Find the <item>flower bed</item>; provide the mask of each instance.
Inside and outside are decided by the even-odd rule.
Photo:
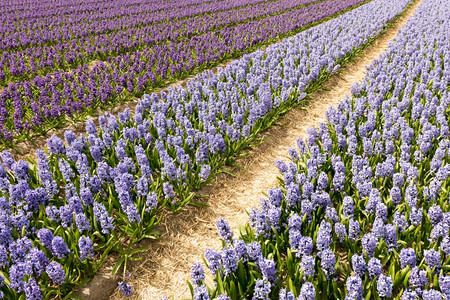
[[[224,246],[221,252],[207,249],[205,253],[206,262],[215,279],[216,287],[206,288],[204,271],[198,264],[192,267],[192,280],[196,287],[192,289],[194,299],[318,299],[448,299],[450,295],[450,263],[449,160],[448,150],[450,146],[448,112],[450,97],[450,63],[449,48],[450,10],[446,1],[435,0],[423,2],[382,56],[369,67],[365,79],[352,87],[352,98],[348,97],[327,112],[327,123],[308,130],[307,140],[297,139],[298,149],[289,149],[290,162],[277,160],[276,164],[281,173],[280,186],[269,190],[259,209],[253,209],[250,214],[250,226],[241,229],[240,238],[234,240],[227,223],[220,219],[217,224]]]
[[[134,254],[145,249],[135,249],[131,246],[143,238],[153,238],[159,234],[154,229],[163,216],[161,210],[165,208],[177,211],[192,201],[194,191],[209,181],[243,149],[257,138],[257,134],[271,125],[281,113],[300,103],[307,92],[314,89],[343,63],[376,37],[391,20],[405,9],[409,0],[376,0],[336,19],[302,33],[281,43],[246,56],[215,75],[209,72],[188,83],[186,90],[179,87],[166,94],[147,96],[139,102],[133,115],[127,109],[117,117],[108,114],[99,118],[99,129],[90,120],[86,124],[86,136],[76,136],[71,130],[65,133],[65,143],[57,137],[49,138],[47,151],[37,150],[37,162],[15,161],[8,152],[1,153],[0,178],[1,202],[0,235],[1,271],[5,281],[0,290],[10,298],[16,298],[20,295],[31,299],[54,294],[68,294],[74,284],[82,284],[94,274],[110,251],[117,251],[121,256],[113,271],[123,268],[125,274],[127,262],[134,259]],[[128,292],[130,287],[122,282],[121,287]]]

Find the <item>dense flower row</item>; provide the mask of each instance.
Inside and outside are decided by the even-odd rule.
[[[64,135],[65,143],[57,137],[49,138],[47,151],[37,150],[37,162],[15,161],[7,151],[1,154],[0,176],[1,204],[2,212],[0,219],[0,262],[5,281],[0,290],[11,300],[24,293],[28,299],[39,299],[44,295],[57,293],[66,294],[72,285],[95,272],[110,250],[115,250],[123,255],[116,270],[137,251],[122,245],[124,237],[128,237],[129,245],[143,238],[155,236],[154,227],[162,217],[160,210],[164,207],[177,211],[192,200],[193,191],[210,180],[230,160],[252,141],[257,133],[269,126],[281,112],[285,111],[304,97],[306,88],[325,78],[339,67],[338,63],[351,55],[360,47],[379,34],[389,21],[406,7],[408,0],[376,0],[323,25],[318,26],[280,44],[268,48],[266,52],[258,51],[231,64],[225,70],[219,69],[219,74],[205,73],[196,80],[189,82],[186,90],[179,87],[166,94],[146,96],[138,104],[133,116],[127,109],[117,117],[108,114],[99,118],[99,129],[90,120],[86,124],[86,136],[77,136],[69,130]],[[120,286],[128,293],[131,287],[123,282]]]
[[[129,8],[127,15],[123,15],[124,10],[120,2],[113,5],[110,10],[95,10],[65,15],[43,16],[38,28],[29,29],[35,21],[31,17],[20,22],[26,24],[26,28],[16,28],[14,20],[19,16],[13,16],[11,20],[10,27],[5,23],[6,31],[1,37],[0,49],[4,50],[43,44],[43,43],[54,42],[92,35],[105,33],[111,31],[159,22],[216,12],[267,1],[268,0],[240,0],[207,2],[203,1],[194,5],[185,6],[180,5],[175,1],[169,3],[168,7],[162,10],[157,10],[153,9],[153,3],[145,3],[147,0],[141,0],[143,3]]]
[[[24,137],[28,132],[36,133],[48,128],[49,124],[55,124],[55,119],[91,110],[103,104],[118,101],[123,97],[131,95],[141,96],[145,90],[164,84],[169,79],[190,72],[201,66],[205,67],[209,63],[233,56],[257,44],[274,39],[282,34],[286,34],[305,25],[322,20],[363,1],[363,0],[327,0],[279,15],[223,29],[180,41],[171,41],[145,50],[109,58],[107,63],[100,62],[91,69],[84,65],[71,73],[63,72],[50,73],[43,77],[37,77],[32,80],[10,85],[0,93],[0,132],[3,141],[18,137]]]
[[[45,0],[37,2],[31,0],[18,2],[14,0],[11,1],[7,0],[2,2],[0,21],[8,20],[24,21],[33,20],[40,23],[42,21],[42,17],[70,15],[96,11],[104,17],[109,17],[122,16],[131,13],[137,13],[145,10],[150,11],[156,11],[173,8],[174,6],[173,1],[157,0],[130,0],[112,1],[90,0],[79,2],[74,5],[74,1],[60,0],[55,1],[49,0]],[[218,0],[179,0],[177,7],[181,7],[212,2]],[[57,25],[62,25],[67,23],[54,23],[47,23],[52,26]],[[116,9],[121,6],[125,11],[120,12]],[[143,6],[142,10],[137,10],[136,6]],[[15,25],[21,27],[23,23],[19,23]],[[148,5],[151,1],[153,5],[151,7]],[[22,31],[20,28],[18,31]]]
[[[365,79],[352,87],[352,98],[348,97],[327,112],[327,123],[308,130],[306,140],[297,139],[298,149],[289,148],[289,163],[277,159],[275,163],[282,175],[280,179],[281,187],[270,188],[259,209],[250,211],[250,225],[242,229],[243,234],[236,240],[225,220],[219,219],[216,225],[224,245],[222,252],[206,249],[204,256],[217,284],[212,290],[205,286],[205,274],[199,263],[192,266],[193,298],[198,299],[337,299],[357,300],[368,299],[417,299],[438,300],[450,298],[450,218],[449,203],[450,163],[450,138],[448,112],[450,100],[450,12],[447,1],[434,0],[423,2],[382,56],[369,67]]]
[[[318,0],[281,0],[274,2],[269,2],[210,14],[191,17],[169,22],[153,23],[145,26],[134,28],[128,28],[118,22],[111,23],[117,30],[104,34],[85,36],[74,39],[60,41],[55,45],[48,45],[44,44],[17,51],[3,52],[0,61],[0,81],[6,85],[8,82],[33,78],[38,74],[42,76],[50,72],[72,69],[87,62],[95,60],[103,60],[108,57],[147,48],[152,45],[166,41],[171,41],[183,38],[192,38],[192,36],[214,31],[224,26],[232,26],[238,23],[243,23],[263,17],[267,17],[275,13],[280,13]],[[114,29],[108,27],[109,31]]]

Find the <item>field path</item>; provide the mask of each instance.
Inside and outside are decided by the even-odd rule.
[[[201,208],[190,206],[177,215],[169,214],[165,217],[159,229],[163,235],[161,240],[142,243],[150,249],[143,254],[143,258],[130,269],[132,275],[128,280],[133,286],[133,296],[124,298],[117,288],[109,299],[158,299],[165,296],[177,299],[189,298],[190,294],[186,282],[190,277],[190,268],[193,263],[201,260],[201,255],[206,247],[220,249],[220,242],[215,226],[217,217],[226,217],[237,236],[238,223],[242,224],[249,220],[246,211],[259,204],[259,198],[263,192],[277,184],[276,177],[279,173],[274,164],[276,158],[286,156],[289,147],[295,146],[297,137],[306,137],[306,129],[325,121],[325,111],[332,105],[336,105],[346,94],[350,94],[350,88],[354,82],[361,81],[365,75],[366,67],[386,49],[390,41],[395,38],[400,28],[414,12],[422,0],[416,0],[402,16],[352,62],[348,64],[326,82],[323,89],[311,95],[309,105],[306,109],[294,109],[289,112],[279,121],[279,125],[272,128],[263,133],[264,143],[252,149],[248,156],[236,162],[245,169],[236,168],[231,171],[238,175],[234,177],[227,175],[219,176],[216,181],[200,191],[200,194],[208,196],[207,202],[211,207]],[[107,287],[98,286],[98,291],[95,287],[82,290],[83,297],[87,299],[99,299],[108,297]]]

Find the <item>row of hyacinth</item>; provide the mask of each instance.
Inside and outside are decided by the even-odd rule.
[[[352,94],[326,112],[327,122],[308,130],[306,140],[297,139],[297,148],[289,148],[290,161],[277,160],[275,163],[281,173],[280,186],[269,189],[266,198],[261,199],[261,207],[250,212],[250,224],[241,230],[241,236],[236,240],[225,220],[219,219],[216,225],[224,244],[221,252],[209,249],[204,252],[205,261],[215,279],[216,286],[209,288],[205,285],[205,272],[199,263],[192,266],[193,299],[208,299],[340,299],[353,300],[372,299],[433,300],[450,299],[450,216],[449,197],[450,175],[450,140],[448,111],[450,103],[450,8],[446,0],[423,1],[382,56],[369,67],[363,82],[354,84],[351,90]]]
[[[2,39],[1,50],[19,49],[44,43],[50,43],[62,40],[68,40],[79,37],[94,34],[98,34],[120,29],[120,25],[124,27],[133,27],[163,21],[169,21],[196,15],[206,14],[272,0],[236,0],[230,1],[198,0],[165,1],[139,0],[121,0],[117,1],[83,1],[74,5],[74,2],[64,1],[58,5],[54,2],[49,5],[41,5],[41,2],[29,1],[25,7],[19,8],[12,5],[5,5],[6,12],[2,12],[0,19],[1,28],[0,35]],[[39,6],[38,8],[32,6]]]
[[[0,290],[10,298],[23,294],[31,300],[57,293],[66,294],[74,284],[94,273],[110,251],[117,251],[125,256],[114,269],[118,270],[136,250],[128,247],[141,239],[157,235],[154,229],[163,216],[160,209],[167,208],[177,211],[192,200],[194,190],[211,180],[224,164],[228,162],[253,140],[257,133],[266,128],[283,112],[303,99],[307,87],[317,85],[339,67],[338,63],[352,55],[357,49],[377,36],[395,16],[401,13],[408,4],[407,0],[376,0],[338,18],[268,48],[266,52],[258,51],[233,63],[216,75],[207,73],[188,83],[188,89],[171,89],[168,94],[146,96],[139,102],[133,115],[128,108],[116,117],[109,114],[99,117],[97,126],[91,121],[86,122],[86,135],[76,136],[72,131],[65,131],[64,140],[54,136],[47,141],[47,151],[36,150],[36,162],[15,161],[11,154],[5,151],[1,153],[0,182],[2,214],[0,220],[0,262],[5,283]],[[128,292],[130,287],[124,282],[120,286]]]
[[[218,2],[221,0],[179,0],[176,6],[172,0],[130,0],[108,1],[93,0],[79,1],[74,6],[74,1],[66,0],[44,0],[37,2],[32,0],[28,1],[4,0],[0,9],[1,14],[0,22],[8,25],[10,21],[15,20],[19,22],[2,30],[9,32],[22,31],[22,27],[35,29],[42,26],[42,22],[45,17],[61,16],[58,18],[46,20],[50,27],[57,26],[63,26],[68,24],[80,22],[81,19],[74,20],[67,16],[74,13],[82,16],[84,22],[91,22],[96,19],[93,15],[95,10],[99,10],[98,13],[103,18],[111,18],[125,16],[132,14],[141,13],[144,11],[157,11],[197,5],[207,3]],[[28,24],[28,20],[33,20],[37,24]],[[136,6],[144,6],[142,10]],[[118,9],[122,6],[122,12]],[[149,3],[153,4],[151,7]]]
[[[274,14],[279,14],[289,10],[297,8],[319,0],[280,0],[273,2],[265,2],[252,4],[244,3],[240,7],[236,8],[230,3],[231,8],[208,14],[197,15],[194,11],[192,16],[182,18],[169,22],[166,18],[162,18],[162,22],[152,22],[138,27],[134,24],[124,24],[123,18],[119,21],[115,19],[109,20],[112,25],[107,27],[106,33],[93,33],[89,35],[82,34],[80,37],[72,38],[67,37],[56,40],[56,44],[43,43],[28,47],[21,50],[11,49],[7,52],[3,52],[0,61],[0,82],[6,86],[9,82],[31,79],[37,76],[44,76],[48,73],[63,70],[73,69],[90,61],[99,60],[104,60],[109,57],[145,49],[154,44],[189,38],[209,32],[216,31],[220,28],[234,26],[240,23],[246,23],[256,19],[267,18]],[[93,24],[92,31],[100,29]],[[143,21],[139,16],[134,16],[136,20]]]
[[[179,40],[170,40],[165,43],[149,46],[143,50],[127,53],[98,62],[92,67],[85,64],[70,72],[58,71],[24,81],[10,84],[0,92],[0,141],[6,143],[14,138],[25,139],[31,134],[38,134],[60,124],[66,116],[83,116],[98,107],[125,100],[133,96],[141,96],[144,92],[165,84],[169,81],[197,71],[219,61],[233,57],[251,48],[275,39],[281,35],[286,35],[309,24],[320,21],[363,2],[363,0],[326,0],[283,13],[237,25]]]

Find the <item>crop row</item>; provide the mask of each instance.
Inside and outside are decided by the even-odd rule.
[[[241,229],[241,235],[235,240],[227,222],[219,218],[217,226],[224,245],[220,252],[208,248],[205,252],[206,263],[215,278],[216,286],[210,289],[204,285],[206,277],[200,264],[194,264],[191,274],[195,288],[191,287],[194,299],[308,299],[397,299],[408,300],[417,299],[438,300],[450,298],[450,210],[449,206],[450,158],[449,106],[450,102],[450,46],[447,41],[450,37],[450,9],[446,1],[434,0],[423,2],[382,56],[369,67],[362,83],[354,83],[351,95],[326,112],[327,122],[308,130],[306,140],[297,139],[298,148],[289,148],[289,163],[277,159],[276,165],[281,173],[280,186],[269,189],[259,209],[252,209],[249,215],[251,225]]]
[[[90,20],[94,20],[95,11],[99,14],[101,18],[119,18],[123,16],[142,13],[146,11],[157,11],[184,7],[210,3],[215,0],[184,0],[178,1],[178,5],[174,5],[174,1],[167,1],[161,0],[157,1],[145,0],[122,0],[118,1],[85,1],[74,6],[73,2],[65,1],[59,5],[52,3],[48,6],[43,3],[37,3],[27,4],[25,8],[15,7],[13,5],[5,7],[5,10],[0,18],[0,23],[11,25],[5,28],[1,28],[7,32],[24,31],[25,28],[32,29],[36,29],[46,23],[48,27],[59,26],[63,26]],[[77,15],[79,20],[73,20],[69,15]],[[149,6],[150,1],[153,5]]]
[[[191,73],[196,69],[203,68],[214,62],[233,57],[254,46],[274,39],[283,34],[292,34],[291,32],[304,26],[324,19],[362,2],[362,0],[328,0],[260,20],[225,28],[188,39],[161,44],[144,50],[109,58],[107,63],[99,62],[92,69],[85,65],[70,72],[55,72],[20,83],[11,84],[3,90],[0,96],[0,132],[3,142],[16,138],[25,138],[30,133],[39,133],[46,130],[51,126],[57,126],[66,116],[79,115],[94,110],[99,106],[117,102],[131,96],[141,96],[144,91],[163,85],[169,80]]]
[[[104,33],[114,30],[151,24],[153,23],[167,21],[226,10],[259,3],[267,0],[234,0],[230,1],[221,1],[210,3],[200,3],[196,5],[188,6],[178,6],[176,2],[172,2],[170,8],[158,11],[153,11],[150,7],[154,4],[150,3],[145,5],[135,7],[136,13],[122,16],[120,13],[124,11],[121,7],[117,7],[112,10],[120,14],[111,16],[106,14],[96,13],[81,14],[77,16],[76,21],[71,23],[67,23],[64,18],[61,21],[61,16],[54,16],[53,27],[48,28],[48,23],[52,22],[52,18],[45,18],[43,21],[45,25],[40,28],[29,32],[23,28],[17,28],[21,31],[16,31],[15,25],[2,36],[0,48],[5,50],[18,48],[22,48],[45,43],[54,42]],[[68,18],[74,20],[69,14]],[[62,26],[58,25],[58,21]]]
[[[234,10],[228,10],[208,15],[203,15],[175,21],[152,24],[143,27],[126,29],[120,24],[112,24],[116,28],[120,28],[120,31],[62,41],[55,45],[42,45],[12,52],[4,52],[0,62],[0,80],[5,86],[9,82],[34,78],[37,75],[43,76],[50,72],[72,69],[95,60],[105,60],[109,57],[144,49],[158,43],[177,40],[183,38],[192,38],[192,36],[214,31],[225,26],[234,26],[239,23],[244,23],[255,19],[268,17],[273,14],[279,14],[292,9],[318,0],[280,0],[280,1],[248,6]]]
[[[317,87],[361,47],[376,37],[409,3],[405,0],[376,0],[325,24],[318,26],[280,44],[268,48],[266,52],[258,51],[230,64],[225,70],[219,69],[218,75],[208,72],[189,82],[187,89],[170,89],[169,94],[146,96],[138,103],[134,115],[127,109],[117,117],[107,114],[99,118],[99,129],[90,120],[86,124],[86,135],[77,136],[71,131],[64,132],[65,143],[55,135],[47,141],[47,151],[36,150],[37,162],[15,161],[7,151],[1,152],[0,179],[0,253],[1,275],[5,279],[0,289],[10,300],[22,295],[29,299],[37,299],[55,294],[68,294],[73,284],[81,284],[96,271],[110,251],[117,251],[121,256],[114,268],[114,272],[125,266],[141,250],[130,247],[143,238],[152,238],[159,234],[154,229],[163,216],[162,209],[166,208],[176,212],[193,200],[195,190],[208,182],[220,172],[223,165],[230,162],[282,113],[302,100],[308,91]]]

